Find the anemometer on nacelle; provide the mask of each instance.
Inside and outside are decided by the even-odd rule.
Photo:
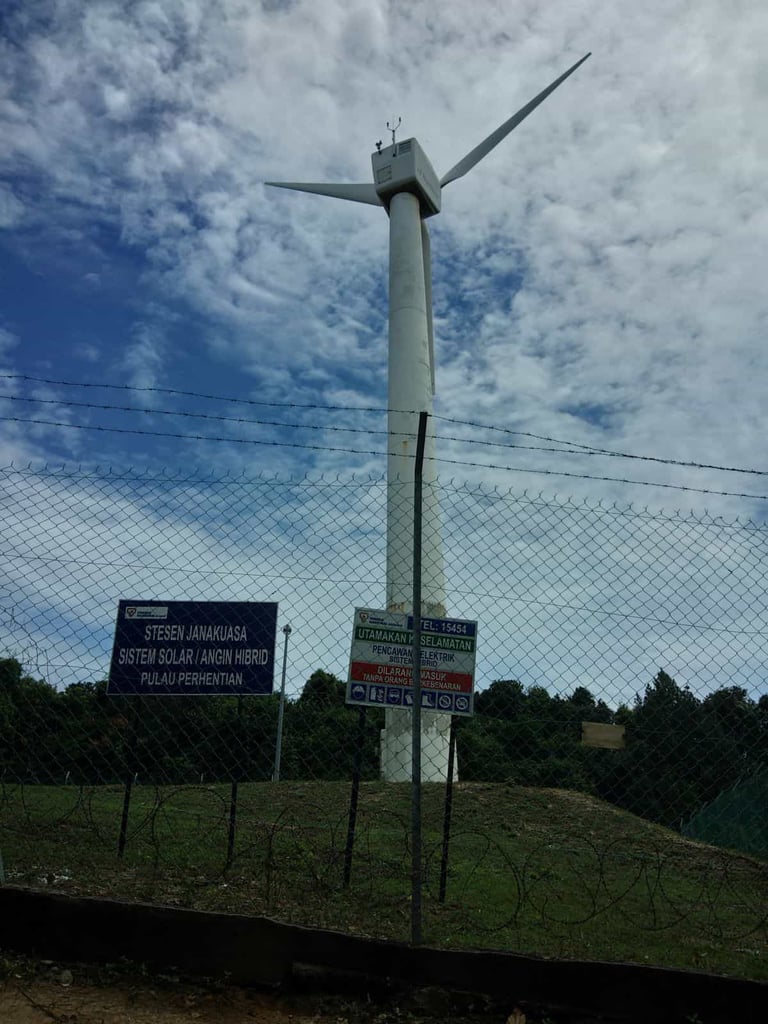
[[[416,139],[412,138],[396,142],[396,131],[402,121],[386,123],[392,137],[392,144],[384,149],[379,141],[372,156],[374,183],[276,182],[271,180],[265,184],[288,189],[323,195],[376,206],[383,205],[389,213],[390,202],[396,194],[403,192],[415,195],[419,199],[421,219],[426,218],[438,213],[441,207],[441,188],[462,177],[486,156],[588,58],[588,53],[489,135],[439,179]]]

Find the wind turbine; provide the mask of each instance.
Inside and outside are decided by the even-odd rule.
[[[380,142],[372,155],[373,183],[265,182],[268,185],[384,207],[390,217],[388,391],[387,539],[386,600],[388,610],[410,611],[412,594],[413,510],[413,469],[419,412],[431,413],[435,382],[430,243],[426,220],[440,211],[442,188],[465,175],[491,151],[588,58],[587,54],[477,145],[439,179],[415,137],[396,142],[396,125],[389,125],[393,145],[382,149]],[[422,609],[426,617],[445,617],[445,581],[436,484],[434,433],[430,429],[425,442],[423,488]],[[387,781],[409,781],[411,777],[411,712],[387,708],[381,746],[381,773]],[[424,711],[422,718],[422,780],[444,781],[447,773],[449,716]]]

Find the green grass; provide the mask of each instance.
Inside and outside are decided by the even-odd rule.
[[[426,942],[452,947],[495,948],[542,955],[619,960],[695,968],[768,980],[768,865],[746,856],[694,842],[577,792],[464,782],[456,786],[446,902],[438,901],[444,787],[423,787],[424,933]],[[341,885],[349,793],[348,783],[246,783],[239,787],[236,840],[231,865],[226,867],[230,790],[228,786],[133,787],[126,856],[118,863],[116,851],[123,796],[122,787],[5,787],[0,796],[0,843],[9,880],[73,893],[116,896],[200,908],[269,915],[283,920],[407,940],[410,926],[410,786],[378,783],[363,784],[350,888]]]

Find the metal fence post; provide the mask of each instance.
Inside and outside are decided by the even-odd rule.
[[[448,763],[444,809],[443,835],[440,872],[439,891],[438,899],[441,903],[445,902],[446,894],[449,850],[453,795],[453,782],[455,761],[457,720],[456,716],[451,716]]]
[[[421,604],[423,464],[428,413],[420,412],[414,473],[413,550],[413,597],[412,606],[413,628],[413,696],[412,719],[412,790],[411,813],[412,856],[411,929],[411,943],[418,946],[422,941],[422,894],[421,777]]]
[[[234,777],[231,784],[227,855],[225,868],[230,869],[234,856],[234,851],[236,827],[239,777],[244,774],[235,767]],[[238,743],[241,738],[241,731],[239,727],[242,720],[243,706],[243,698],[241,694],[237,699],[237,709],[236,718],[238,725]]]
[[[126,753],[125,778],[123,802],[118,840],[117,857],[119,861],[123,859],[126,844],[133,784],[136,775],[135,764],[135,751],[137,740],[138,724],[140,712],[137,702],[139,698],[133,698],[134,702],[131,708],[131,716],[129,721],[125,747]]]
[[[363,704],[359,710],[357,735],[353,766],[348,823],[347,837],[345,849],[343,881],[345,889],[349,886],[351,878],[351,872],[355,838],[359,792],[362,770],[362,763],[365,740],[366,708]]]
[[[278,716],[277,733],[274,768],[273,772],[272,781],[277,783],[280,779],[282,748],[282,742],[284,715],[287,661],[288,641],[292,631],[291,626],[287,624],[283,627],[284,638],[284,643],[280,698]]]

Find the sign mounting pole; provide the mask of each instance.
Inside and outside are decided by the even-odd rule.
[[[282,749],[282,743],[284,716],[288,642],[290,636],[292,631],[291,626],[287,624],[283,628],[284,642],[280,698],[278,716],[276,747],[274,768],[272,779],[273,782],[279,782],[280,778]]]
[[[424,450],[428,413],[420,412],[414,472],[413,547],[413,594],[412,603],[413,625],[413,695],[411,748],[412,754],[412,844],[411,940],[413,945],[420,945],[422,941],[421,794],[422,769],[421,764],[421,637],[422,533],[423,517],[422,502]]]

